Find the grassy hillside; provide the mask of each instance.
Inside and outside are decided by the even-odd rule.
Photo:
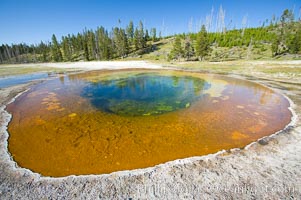
[[[225,30],[221,32],[207,32],[205,26],[197,33],[189,33],[169,36],[165,38],[160,38],[156,37],[156,30],[153,28],[150,36],[147,30],[144,31],[142,21],[134,31],[133,26],[131,31],[116,27],[110,32],[101,27],[96,30],[85,30],[82,34],[63,36],[59,42],[53,34],[51,43],[41,43],[37,45],[17,44],[0,46],[0,63],[28,63],[51,62],[71,62],[82,61],[105,60],[135,60],[139,59],[155,61],[208,61],[213,62],[243,60],[253,60],[282,59],[286,60],[301,59],[301,25],[300,21],[294,21],[288,13],[284,12],[279,21],[264,27]]]

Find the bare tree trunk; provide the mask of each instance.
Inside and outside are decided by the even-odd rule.
[[[225,15],[226,11],[224,10],[223,9],[221,5],[219,11],[217,18],[217,32],[222,33],[220,32],[225,33],[226,29],[225,31]]]
[[[188,23],[188,29],[189,33],[193,33],[193,17],[191,17]]]
[[[7,56],[7,59],[10,60],[11,58],[10,51],[8,45],[6,45],[5,48]]]
[[[4,61],[2,53],[0,53],[0,63],[3,63]]]
[[[247,59],[249,60],[251,58],[252,54],[252,37],[248,47],[247,54]]]
[[[244,32],[247,27],[247,25],[248,15],[245,15],[242,20],[242,38],[244,36]]]
[[[96,53],[95,54],[96,60],[100,60],[99,55],[99,37],[97,31],[95,34],[95,49]]]

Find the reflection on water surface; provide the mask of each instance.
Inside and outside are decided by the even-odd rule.
[[[189,107],[191,103],[200,99],[204,90],[208,89],[210,85],[202,79],[190,76],[164,76],[156,74],[148,74],[143,73],[121,78],[106,80],[99,80],[85,86],[82,91],[82,96],[88,98],[95,107],[103,111],[120,115],[129,116],[156,115],[174,111],[180,109]]]
[[[51,74],[45,73],[34,73],[30,74],[25,74],[21,75],[9,76],[0,77],[0,88],[4,88],[21,84],[28,83],[28,82],[40,79],[43,79],[48,77],[52,75]]]

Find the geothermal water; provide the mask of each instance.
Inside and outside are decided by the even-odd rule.
[[[18,97],[7,109],[13,116],[8,128],[9,134],[9,151],[18,165],[47,176],[59,177],[68,175],[99,174],[149,167],[172,160],[214,153],[223,149],[240,148],[264,136],[272,134],[282,129],[290,122],[291,116],[287,99],[270,89],[251,82],[222,76],[189,72],[158,70],[120,70],[116,71],[102,70],[63,76],[57,79],[49,80],[34,86],[27,92]]]

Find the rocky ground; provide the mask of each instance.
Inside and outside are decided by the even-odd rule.
[[[294,115],[293,122],[284,130],[269,137],[263,138],[249,145],[243,149],[233,149],[229,151],[222,151],[216,154],[173,161],[145,169],[117,172],[111,174],[82,176],[71,176],[60,178],[43,177],[26,169],[20,168],[15,164],[7,151],[7,141],[8,135],[6,128],[11,116],[5,110],[5,105],[11,101],[18,93],[24,91],[33,83],[16,86],[0,90],[0,195],[0,199],[301,199],[301,121]],[[240,78],[249,79],[270,87],[284,94],[292,100],[292,108],[298,116],[301,112],[301,62],[289,63],[276,63],[266,62],[258,63],[225,63],[225,69],[215,70],[214,66],[209,69],[202,64],[195,63],[187,64],[173,64],[182,68],[204,72],[223,73]],[[277,71],[280,66],[293,68],[293,72]],[[236,66],[244,66],[240,71]],[[222,62],[215,66],[223,66]],[[263,71],[267,68],[271,71]]]

